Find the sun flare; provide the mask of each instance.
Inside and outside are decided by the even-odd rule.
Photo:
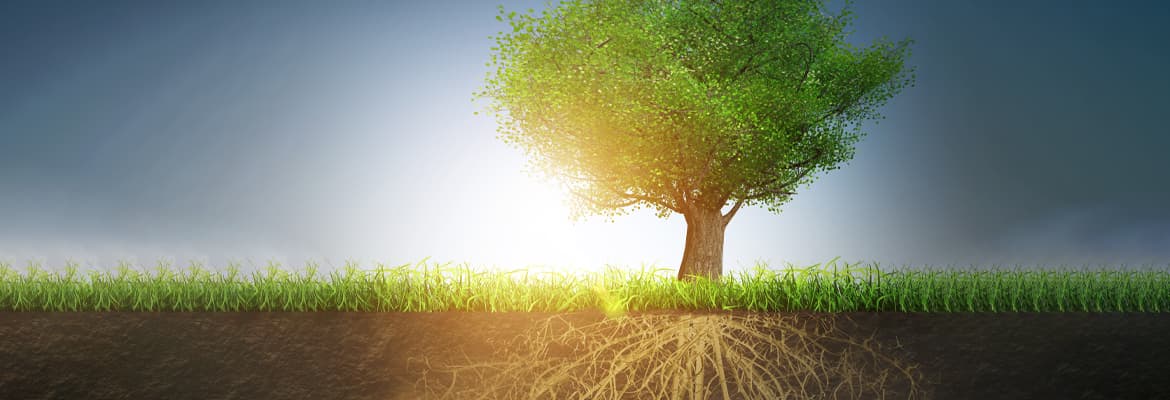
[[[499,237],[490,238],[503,244],[497,251],[502,261],[507,262],[509,267],[579,272],[590,267],[594,260],[584,251],[587,247],[580,242],[584,239],[577,224],[572,221],[568,193],[551,183],[534,179],[517,180],[508,190],[501,191],[501,202],[495,204],[503,222],[498,232]]]

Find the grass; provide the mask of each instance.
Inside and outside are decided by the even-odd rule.
[[[565,312],[600,309],[613,318],[582,326],[572,326],[556,314],[508,347],[501,358],[433,366],[423,353],[422,379],[415,386],[437,398],[550,398],[583,399],[822,398],[849,399],[920,398],[929,390],[918,367],[888,356],[874,340],[835,336],[833,326],[818,326],[818,316],[705,311],[820,312],[1170,312],[1170,271],[1109,269],[1012,269],[968,270],[925,268],[883,272],[881,266],[831,262],[799,268],[790,265],[777,269],[758,263],[751,271],[731,273],[720,280],[676,281],[674,269],[607,270],[603,273],[570,274],[529,270],[487,271],[423,260],[417,263],[362,270],[356,262],[345,262],[344,271],[318,275],[318,263],[307,263],[303,271],[290,273],[271,261],[264,269],[244,275],[235,263],[216,273],[195,262],[182,269],[160,260],[151,271],[120,262],[116,271],[80,271],[76,263],[67,261],[63,273],[50,273],[31,261],[23,274],[0,260],[0,311],[142,311],[193,312],[278,311],[301,312],[330,311],[379,312],[511,311]],[[625,317],[628,311],[666,311]]]
[[[672,310],[718,310],[852,312],[892,311],[908,312],[1170,312],[1170,271],[1150,269],[1140,271],[1113,269],[1018,269],[964,270],[927,268],[882,272],[880,266],[831,262],[802,268],[773,269],[758,263],[751,272],[733,273],[718,281],[680,282],[674,279],[674,269],[611,270],[583,275],[529,271],[478,271],[466,266],[423,261],[393,267],[378,263],[374,270],[360,270],[355,262],[346,262],[344,275],[331,271],[327,278],[317,275],[318,264],[308,262],[303,272],[290,273],[271,261],[265,271],[241,277],[237,264],[229,264],[226,273],[213,273],[194,261],[186,269],[172,269],[169,262],[160,261],[152,271],[136,269],[122,261],[117,273],[94,271],[79,275],[77,263],[67,262],[64,273],[50,274],[31,261],[23,275],[6,262],[0,262],[0,311],[381,311],[422,312],[463,311],[546,311],[559,312],[601,309],[616,317],[627,311]]]

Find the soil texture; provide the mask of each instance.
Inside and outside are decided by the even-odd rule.
[[[557,331],[607,322],[600,312],[548,313],[342,313],[338,312],[152,313],[126,312],[60,313],[0,312],[0,399],[411,399],[436,396],[419,380],[444,367],[513,359]],[[709,313],[804,321],[807,327],[830,326],[833,336],[868,343],[883,356],[915,369],[923,398],[939,399],[1141,399],[1170,398],[1170,314],[1034,313],[840,313]],[[572,357],[589,349],[552,345],[544,347],[544,357]],[[892,380],[884,398],[908,398],[911,389],[906,382]],[[630,313],[626,318],[662,315],[684,318],[704,313]],[[841,344],[826,337],[823,348],[831,353]],[[774,331],[760,333],[781,338],[787,333]],[[834,398],[830,392],[808,397]],[[484,384],[465,380],[462,385]],[[559,324],[547,324],[555,316]]]

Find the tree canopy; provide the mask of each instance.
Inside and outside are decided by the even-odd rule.
[[[635,206],[651,206],[662,216],[692,207],[716,207],[761,204],[775,212],[818,173],[834,169],[853,156],[863,120],[881,118],[876,109],[912,81],[912,72],[904,67],[911,41],[892,42],[882,38],[866,48],[856,48],[844,40],[852,14],[848,7],[832,16],[818,0],[731,1],[635,0],[591,1],[571,0],[535,15],[499,12],[513,30],[496,37],[486,86],[476,96],[492,98],[501,138],[527,151],[536,167],[556,177],[576,195],[580,211],[614,216]]]
[[[911,40],[895,42],[883,38],[862,49],[845,41],[853,16],[848,3],[837,15],[829,13],[822,0],[567,0],[536,15],[501,11],[497,19],[508,22],[513,31],[496,36],[485,85],[475,96],[492,100],[489,110],[498,117],[500,138],[526,151],[536,169],[552,176],[576,196],[575,215],[597,214],[615,216],[641,206],[653,207],[661,218],[677,212],[687,217],[688,232],[680,278],[690,271],[716,278],[721,273],[723,231],[740,207],[760,204],[774,212],[820,173],[838,168],[853,157],[864,121],[882,118],[877,109],[913,81],[913,70],[905,67]]]

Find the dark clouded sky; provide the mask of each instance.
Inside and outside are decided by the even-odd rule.
[[[492,35],[506,26],[496,21],[495,1],[414,1],[0,2],[0,258],[22,267],[28,259],[59,266],[67,258],[102,267],[121,259],[148,265],[161,257],[220,265],[229,259],[274,260],[300,267],[308,258],[338,266],[346,259],[397,264],[426,258],[500,266],[548,265],[590,267],[604,264],[678,266],[686,228],[680,217],[661,220],[642,212],[609,223],[599,220],[570,224],[554,190],[525,174],[523,154],[495,140],[494,119],[471,114],[485,106],[469,100],[484,78]],[[912,39],[917,82],[884,107],[885,121],[868,125],[854,161],[805,189],[776,216],[758,208],[740,211],[727,232],[726,265],[732,271],[760,260],[806,264],[841,256],[844,260],[919,265],[1170,263],[1170,130],[1165,121],[1170,94],[1169,4],[1157,1],[975,1],[885,0],[857,2],[853,43],[865,44],[880,36]],[[542,0],[502,2],[508,10],[542,9]]]

